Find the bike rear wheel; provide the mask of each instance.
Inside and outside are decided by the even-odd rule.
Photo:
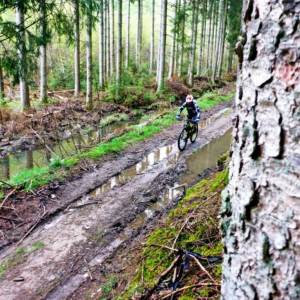
[[[188,133],[187,129],[183,128],[178,137],[178,147],[180,151],[183,151],[185,148],[187,143],[188,137]]]
[[[193,130],[192,134],[190,138],[191,143],[194,143],[195,142],[198,135],[198,123],[197,125],[194,129],[193,127]]]

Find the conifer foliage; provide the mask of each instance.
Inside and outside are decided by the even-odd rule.
[[[129,72],[149,73],[156,76],[158,91],[163,89],[166,79],[172,80],[173,76],[186,76],[187,81],[192,88],[195,76],[207,76],[214,82],[220,80],[223,70],[232,71],[236,63],[232,54],[239,32],[242,0],[164,0],[160,1],[146,0],[67,0],[63,1],[27,0],[14,1],[10,0],[0,0],[0,99],[4,98],[3,80],[19,87],[22,111],[30,106],[30,94],[34,89],[39,89],[40,101],[47,103],[49,86],[57,88],[69,88],[72,83],[75,96],[79,96],[81,91],[86,92],[86,105],[91,110],[93,106],[93,90],[104,89],[112,83],[119,87],[124,85],[124,71]],[[55,53],[60,53],[59,60]],[[87,76],[83,76],[85,70]],[[116,94],[116,99],[120,96]]]

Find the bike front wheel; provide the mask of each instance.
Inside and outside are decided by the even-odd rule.
[[[198,123],[197,126],[192,129],[193,130],[192,134],[190,138],[191,143],[194,143],[195,142],[198,135]]]
[[[185,148],[187,143],[188,137],[188,133],[187,129],[183,128],[178,137],[178,147],[180,151],[183,151]]]

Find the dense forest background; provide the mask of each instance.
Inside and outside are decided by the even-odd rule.
[[[74,89],[74,96],[85,95],[87,108],[92,109],[95,90],[109,90],[105,100],[121,103],[125,102],[129,106],[142,95],[143,100],[152,99],[157,92],[164,92],[166,79],[171,78],[183,79],[192,88],[195,76],[209,76],[212,83],[218,81],[224,71],[231,72],[235,66],[233,53],[239,32],[242,0],[172,0],[156,1],[152,0],[104,1],[84,0],[52,1],[19,1],[1,0],[0,5],[1,18],[0,53],[0,95],[2,104],[9,100],[20,98],[22,111],[30,106],[31,100],[39,100],[47,104],[50,90]],[[142,87],[150,83],[154,84],[155,90],[144,93]],[[131,85],[139,85],[140,89],[129,93],[125,88]]]

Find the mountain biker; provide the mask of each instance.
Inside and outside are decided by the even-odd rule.
[[[188,119],[192,119],[194,126],[195,129],[197,126],[196,124],[198,123],[200,119],[201,113],[196,101],[195,101],[193,96],[191,95],[187,95],[186,100],[186,101],[180,108],[176,117],[177,120],[180,120],[180,114],[186,107],[188,115],[187,116]]]

